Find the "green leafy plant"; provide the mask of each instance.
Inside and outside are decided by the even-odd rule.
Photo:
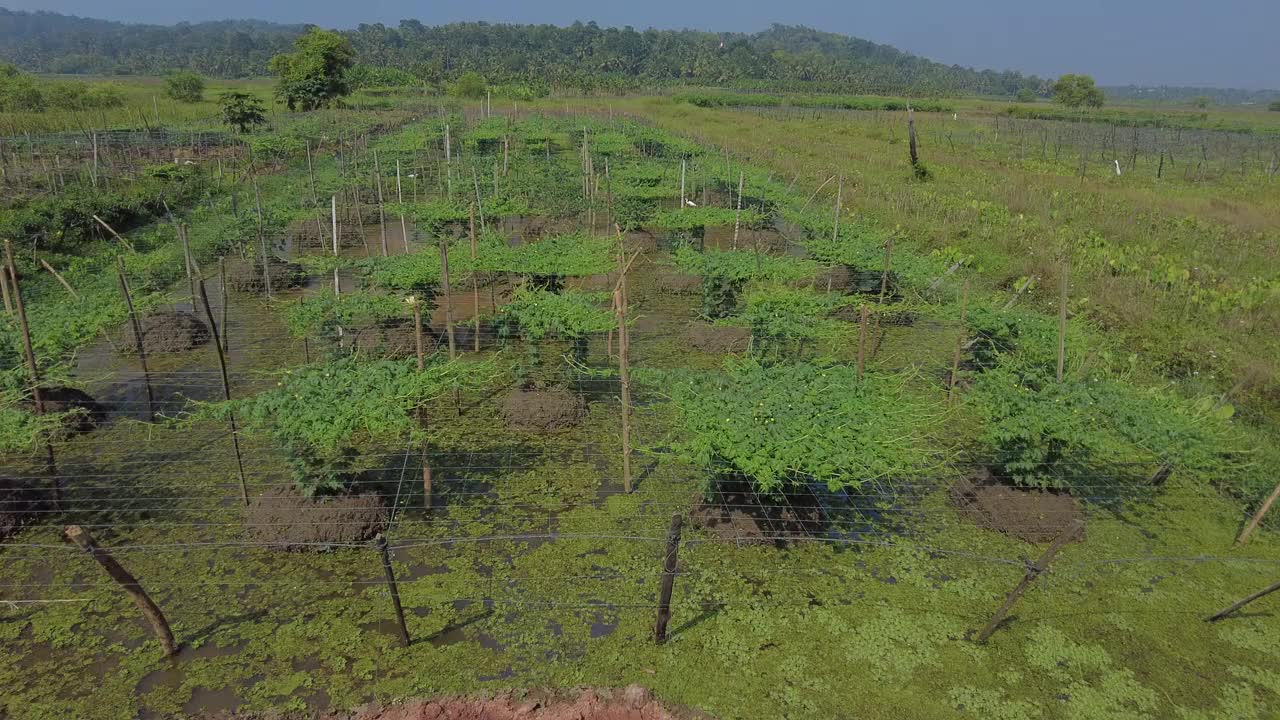
[[[180,102],[189,103],[196,103],[202,101],[205,88],[205,81],[200,75],[189,71],[182,71],[169,76],[165,80],[165,95]]]
[[[942,413],[910,389],[911,376],[867,373],[859,383],[854,368],[801,363],[765,366],[752,358],[728,360],[722,373],[642,373],[638,376],[668,394],[678,412],[683,431],[674,448],[684,458],[718,473],[734,473],[746,477],[760,493],[779,493],[796,483],[821,482],[834,491],[858,487],[869,481],[889,481],[921,476],[935,461],[928,433]]]
[[[220,109],[223,121],[227,125],[236,128],[239,133],[247,133],[255,127],[266,124],[265,108],[257,98],[247,93],[235,91],[221,93],[220,100]]]
[[[392,318],[405,317],[409,311],[404,299],[364,292],[350,292],[335,296],[331,293],[323,293],[304,298],[301,302],[289,305],[285,314],[285,323],[291,334],[298,337],[330,336],[339,327],[361,327]]]

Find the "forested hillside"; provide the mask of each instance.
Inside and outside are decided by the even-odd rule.
[[[395,28],[374,23],[346,31],[362,64],[405,69],[427,84],[440,83],[472,69],[494,81],[514,81],[597,89],[682,83],[920,95],[976,94],[1011,95],[1023,87],[1043,91],[1043,80],[1013,72],[981,71],[936,63],[881,44],[801,27],[778,25],[756,34],[602,28],[593,23],[566,26],[471,23],[430,26],[408,19]],[[33,72],[153,75],[183,68],[222,78],[264,75],[269,57],[285,50],[304,27],[249,21],[232,21],[164,26],[117,23],[42,12],[32,13],[0,9],[0,57]]]

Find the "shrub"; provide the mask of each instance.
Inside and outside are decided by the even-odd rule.
[[[205,88],[205,81],[200,75],[189,71],[182,71],[169,76],[165,81],[165,93],[169,98],[186,103],[196,103],[202,101]]]

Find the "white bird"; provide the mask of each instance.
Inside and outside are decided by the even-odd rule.
[[[691,200],[686,199],[686,205],[689,207],[697,207],[696,203],[695,203]]]
[[[1113,161],[1115,162],[1115,168],[1116,174],[1117,176],[1121,176],[1122,174],[1120,165],[1117,158],[1117,160]]]

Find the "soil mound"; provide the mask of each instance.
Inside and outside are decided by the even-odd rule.
[[[51,386],[40,389],[45,411],[49,413],[78,412],[66,418],[65,425],[68,430],[76,432],[90,432],[106,419],[105,408],[89,394],[78,389],[62,386]]]
[[[820,269],[813,277],[811,283],[800,283],[804,285],[809,285],[821,292],[833,292],[845,294],[850,292],[852,285],[852,275],[848,266],[842,265],[834,266]]]
[[[394,320],[357,331],[356,342],[359,352],[366,355],[391,359],[400,359],[416,356],[416,335],[413,322],[406,320]],[[423,328],[423,346],[424,356],[435,352],[440,339],[428,328]]]
[[[700,494],[695,497],[690,514],[691,522],[717,539],[744,544],[767,542],[784,542],[788,538],[802,538],[822,534],[828,524],[817,499],[807,487],[797,487],[784,495],[776,497],[759,496],[746,481],[726,480],[719,483],[713,496],[709,498]]]
[[[233,264],[228,269],[228,285],[235,291],[259,294],[267,292],[261,259],[256,258],[250,262]],[[306,274],[304,268],[298,264],[289,262],[270,256],[267,261],[273,292],[300,287],[306,282]]]
[[[702,279],[698,276],[672,272],[661,272],[655,279],[657,289],[664,292],[674,294],[696,294],[700,292]]]
[[[371,539],[385,527],[388,512],[380,496],[372,494],[307,499],[291,484],[270,486],[263,496],[252,498],[246,514],[247,533],[253,541],[277,546],[281,549],[294,551],[326,549],[325,545],[359,542]]]
[[[542,390],[516,389],[507,395],[502,404],[501,410],[508,427],[538,433],[546,433],[575,426],[586,413],[586,404],[580,396],[564,388],[553,388]]]
[[[1051,541],[1078,520],[1083,520],[1083,513],[1077,501],[1068,495],[1045,490],[1016,488],[998,482],[988,472],[984,471],[976,477],[958,480],[951,488],[951,500],[961,511],[981,527],[1001,532],[1030,543],[1041,543]]]
[[[48,493],[21,481],[0,476],[0,541],[4,540],[16,533],[23,527],[36,519],[38,512],[48,507]]]
[[[147,353],[169,353],[180,352],[192,349],[208,341],[211,335],[208,326],[192,313],[180,311],[161,311],[151,313],[141,318],[139,322],[144,348]],[[136,353],[138,348],[136,336],[131,322],[127,322],[120,332],[120,351],[128,353]]]
[[[693,348],[709,353],[720,354],[743,352],[748,349],[752,336],[750,330],[746,328],[729,326],[718,326],[705,323],[697,322],[690,324],[683,335],[683,341]]]

